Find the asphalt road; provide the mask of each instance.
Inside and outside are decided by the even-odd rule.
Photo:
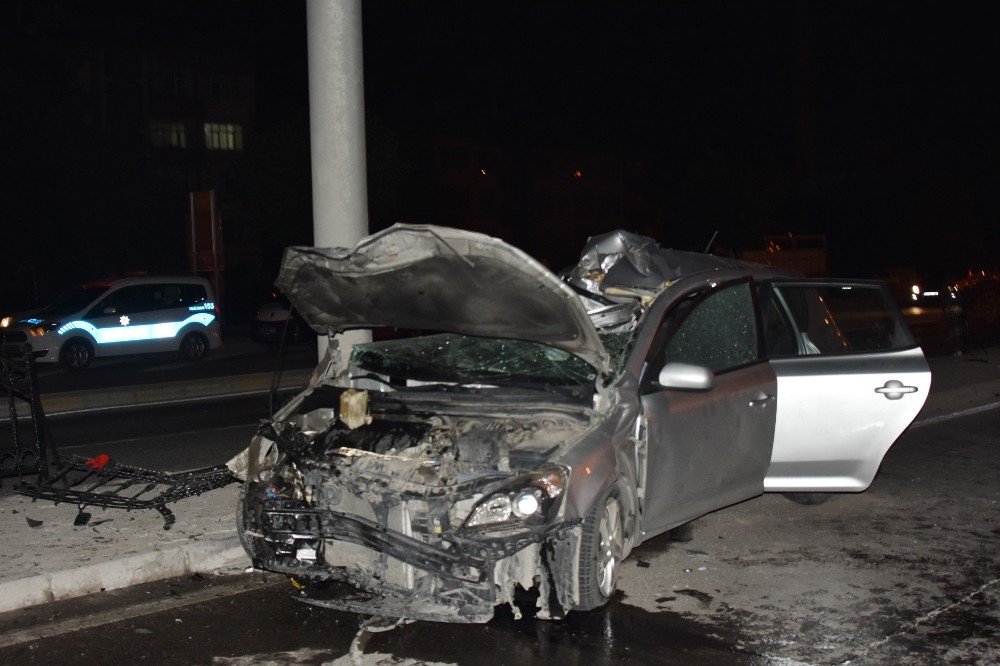
[[[320,664],[351,663],[350,652],[363,664],[606,664],[623,662],[681,664],[990,664],[1000,662],[1000,483],[1000,409],[910,429],[891,450],[873,486],[867,493],[837,496],[821,506],[802,506],[770,494],[699,518],[690,542],[676,543],[660,537],[640,546],[623,566],[620,594],[602,611],[570,615],[565,621],[515,620],[505,608],[487,625],[445,625],[419,622],[381,633],[359,632],[361,616],[305,606],[293,600],[285,581],[252,575],[206,580],[173,580],[86,599],[57,602],[6,617],[0,633],[0,663]],[[97,423],[66,424],[73,431],[105,447],[121,446],[121,455],[157,457],[157,446],[183,457],[207,445],[215,454],[244,443],[256,405],[237,401],[231,406],[203,406],[178,416],[189,431],[155,437],[149,445],[120,436],[134,431],[120,427],[103,442]],[[173,427],[172,417],[148,411],[127,428]]]
[[[66,370],[57,364],[36,364],[40,391],[44,394],[100,389],[172,381],[201,379],[262,372],[272,372],[278,367],[278,350],[276,346],[253,342],[245,338],[225,338],[222,346],[210,352],[202,361],[193,363],[185,360],[175,353],[164,353],[102,358],[95,359],[89,367],[81,371]],[[284,352],[283,367],[288,369],[312,367],[316,365],[317,353],[315,339],[307,342],[288,345]]]
[[[175,472],[223,463],[247,446],[260,421],[268,416],[268,395],[256,395],[123,410],[103,411],[47,418],[48,435],[61,453],[92,457],[104,453],[121,462],[154,470]]]

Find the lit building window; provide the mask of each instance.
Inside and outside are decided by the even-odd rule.
[[[204,123],[205,147],[211,150],[226,150],[230,151],[243,149],[243,141],[242,126],[237,124],[221,123]]]
[[[182,122],[155,121],[150,123],[150,142],[155,146],[160,147],[187,148],[186,127]]]

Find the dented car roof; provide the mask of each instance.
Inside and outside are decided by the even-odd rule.
[[[445,331],[483,337],[517,339],[547,344],[575,354],[602,372],[611,369],[609,355],[577,294],[553,273],[525,253],[497,239],[478,233],[435,226],[399,224],[363,239],[353,249],[298,247],[287,248],[277,283],[306,321],[317,331],[333,333],[353,328],[386,327]]]

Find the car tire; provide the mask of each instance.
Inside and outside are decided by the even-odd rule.
[[[185,359],[192,362],[196,362],[202,360],[207,353],[209,348],[209,344],[207,338],[200,333],[192,333],[185,335],[180,344],[180,352]]]
[[[803,492],[799,493],[783,493],[784,497],[789,500],[798,504],[811,506],[823,504],[833,497],[832,493],[820,493]]]
[[[86,340],[79,338],[75,338],[66,342],[62,347],[60,353],[60,362],[63,367],[70,370],[77,371],[83,370],[89,366],[94,357],[94,351],[92,345]]]
[[[694,522],[692,521],[669,530],[668,535],[669,540],[676,542],[688,542],[694,539]]]
[[[624,549],[626,517],[617,486],[612,486],[596,504],[583,523],[579,559],[579,602],[575,610],[591,610],[604,605],[616,591],[618,574]]]

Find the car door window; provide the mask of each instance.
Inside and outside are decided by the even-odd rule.
[[[888,351],[906,348],[914,344],[912,337],[887,299],[886,291],[878,285],[858,285],[832,284],[828,285],[776,285],[768,309],[766,331],[769,356],[831,355]],[[795,340],[794,344],[788,344],[789,337]]]
[[[795,331],[787,314],[776,299],[771,299],[764,310],[763,322],[767,356],[774,356],[796,355],[799,348]]]
[[[719,373],[757,362],[760,357],[754,301],[749,283],[743,282],[691,296],[678,304],[663,320],[649,365],[657,371],[666,363],[674,361],[700,365]]]
[[[113,292],[106,297],[89,313],[88,317],[98,317],[114,315],[129,315],[147,311],[149,307],[148,291],[146,286],[142,285],[123,287]]]

